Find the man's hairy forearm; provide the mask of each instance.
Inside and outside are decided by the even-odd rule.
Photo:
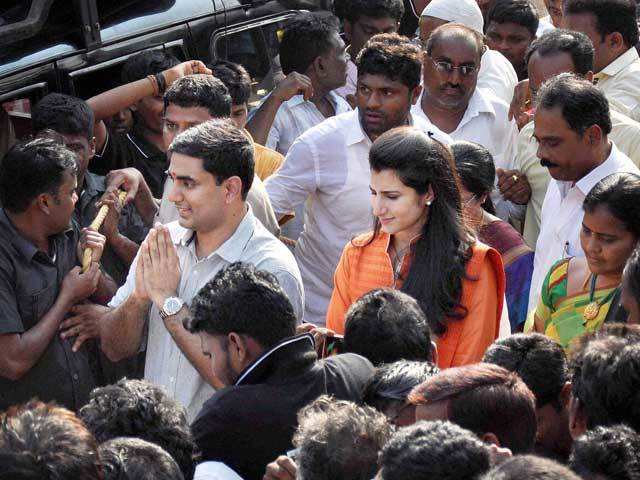
[[[112,361],[118,361],[133,356],[138,352],[142,339],[145,321],[151,304],[149,300],[141,300],[131,294],[122,304],[106,313],[100,320],[100,334],[101,348],[107,357]]]

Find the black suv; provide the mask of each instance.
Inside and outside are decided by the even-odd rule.
[[[163,49],[183,60],[195,58],[205,61],[221,58],[243,64],[251,74],[256,100],[273,86],[273,74],[278,71],[277,61],[278,37],[284,22],[304,10],[330,9],[330,0],[1,0],[0,5],[0,108],[0,144],[10,128],[18,139],[29,133],[30,106],[51,91],[68,93],[85,99],[119,84],[121,66],[128,57],[144,50]]]

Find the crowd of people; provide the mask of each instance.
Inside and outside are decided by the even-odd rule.
[[[160,49],[132,55],[122,67],[121,85],[85,100],[57,92],[46,95],[31,110],[32,136],[16,141],[0,162],[0,480],[56,479],[265,480],[474,480],[640,479],[640,122],[640,50],[635,0],[544,0],[548,16],[527,0],[338,0],[332,12],[303,12],[287,23],[281,35],[276,87],[255,105],[251,77],[243,66],[223,60],[193,59],[182,62]]]

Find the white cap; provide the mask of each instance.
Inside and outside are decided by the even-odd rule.
[[[432,0],[425,8],[420,16],[424,17],[428,16],[451,22],[459,23],[471,29],[476,31],[482,35],[483,31],[484,22],[481,10],[477,4],[476,0]]]

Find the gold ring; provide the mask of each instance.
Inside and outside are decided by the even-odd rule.
[[[514,174],[512,177],[513,182],[516,183],[518,182],[518,176]]]

